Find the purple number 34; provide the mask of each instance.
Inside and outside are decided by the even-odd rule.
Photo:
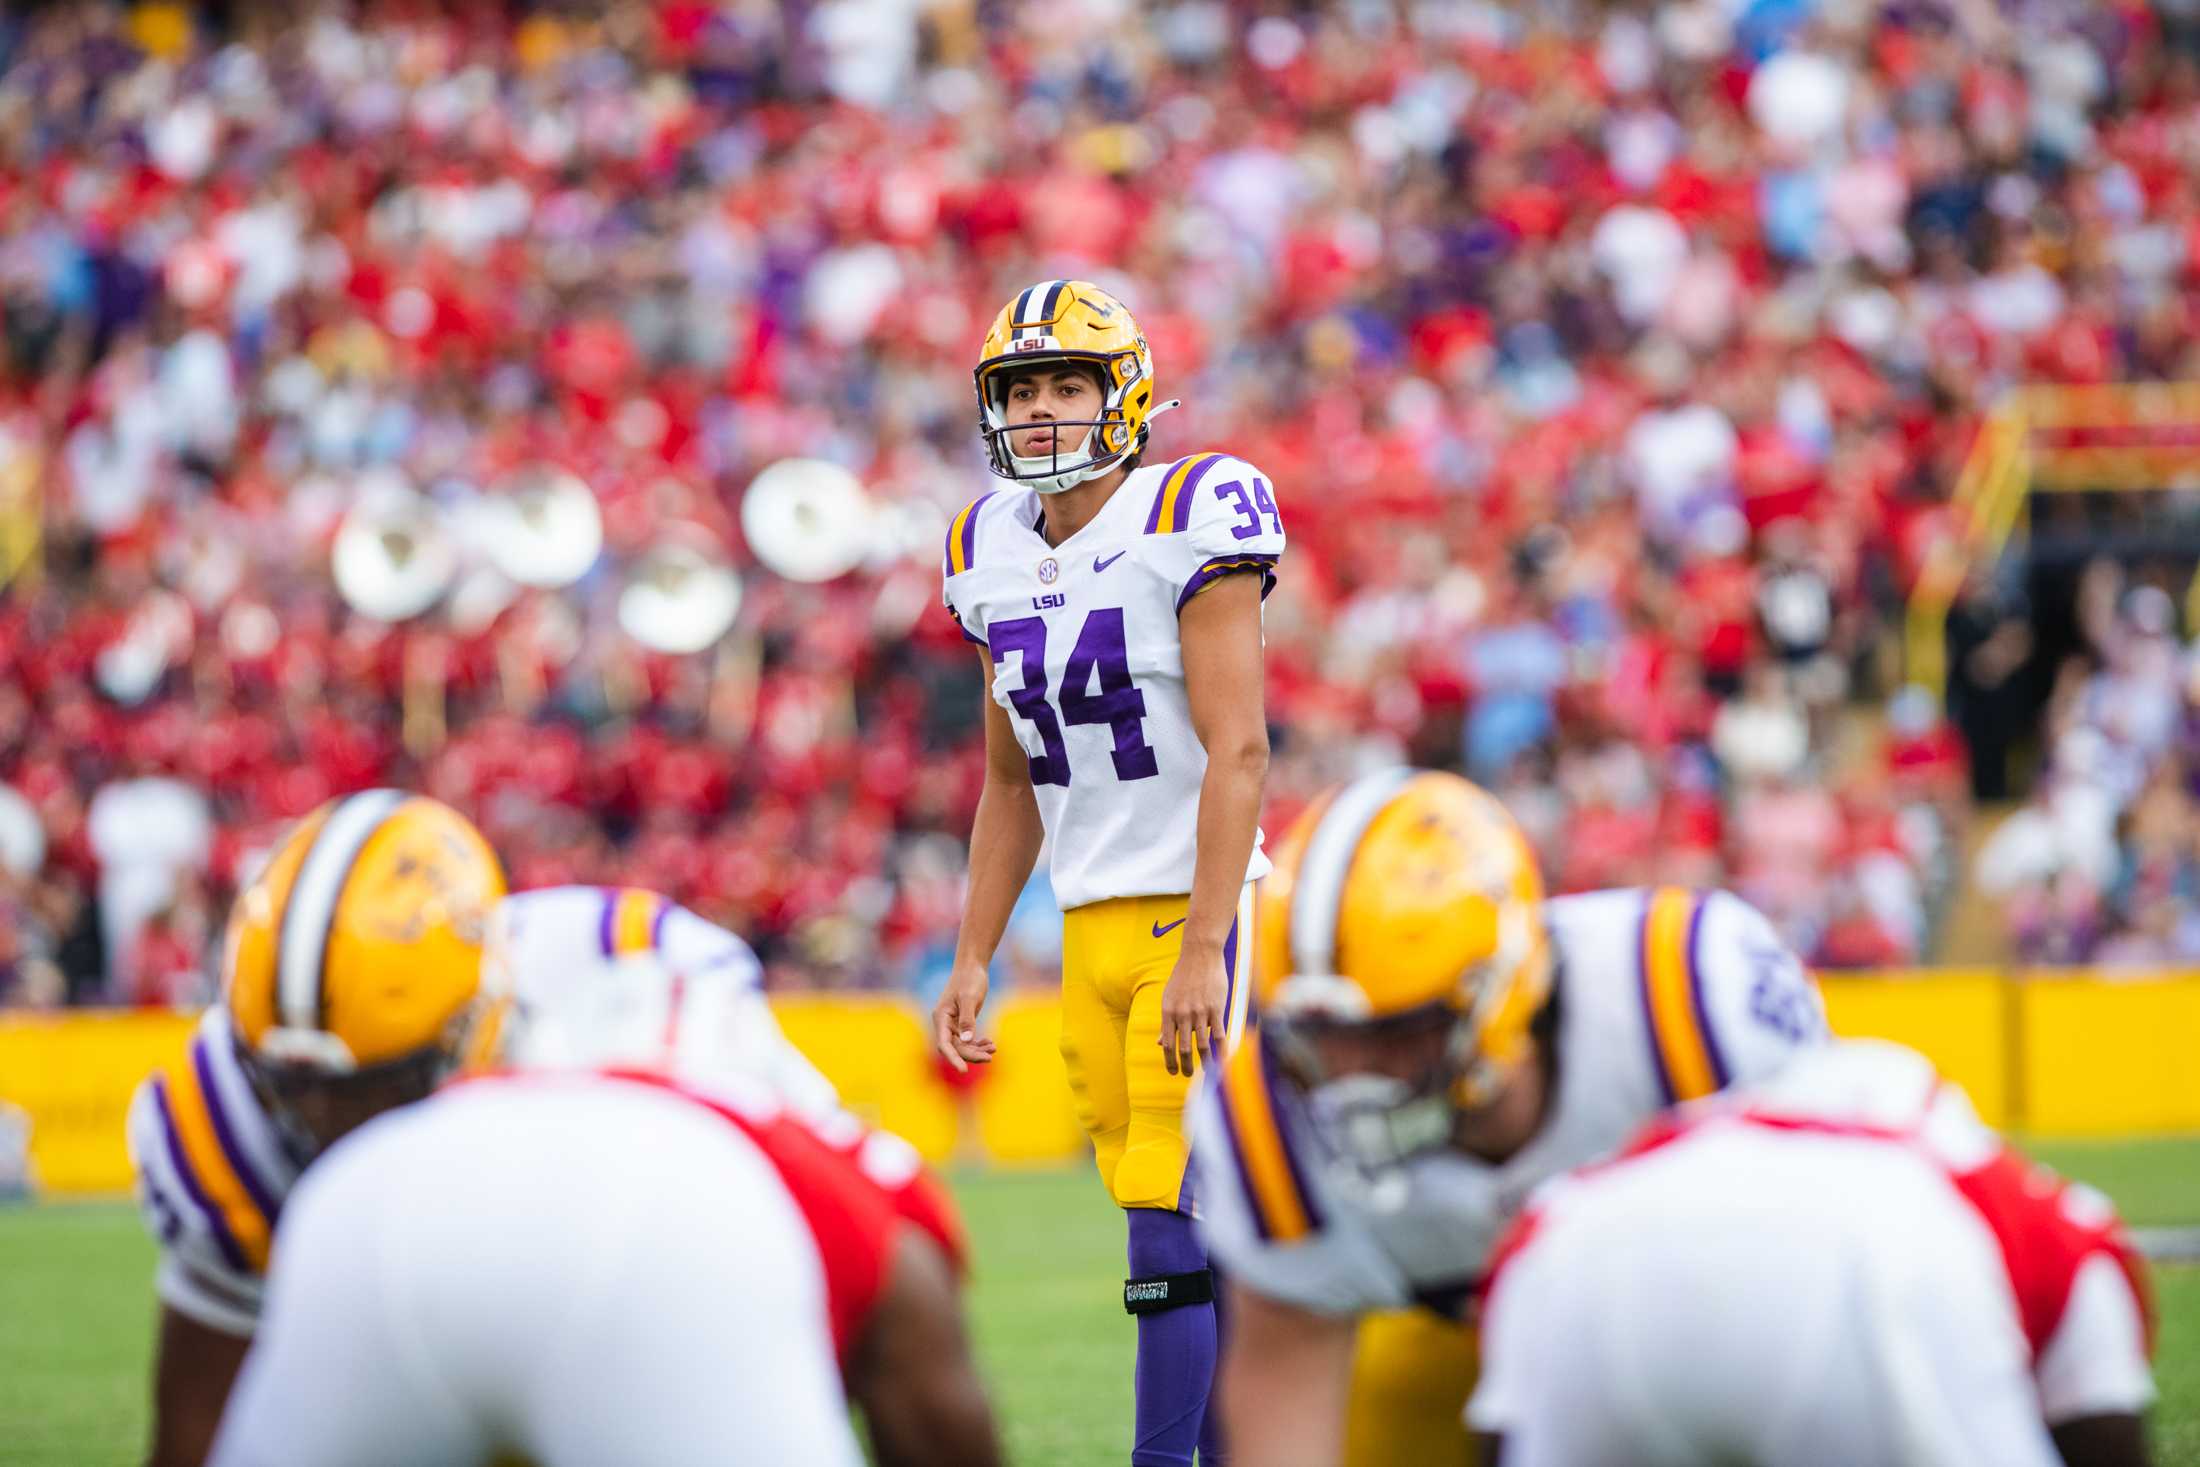
[[[1043,752],[1028,759],[1032,783],[1068,787],[1072,777],[1062,725],[1106,724],[1113,732],[1111,759],[1118,780],[1146,779],[1159,774],[1156,756],[1142,735],[1146,701],[1131,679],[1123,609],[1102,607],[1088,614],[1066,664],[1059,696],[1059,716],[1048,696],[1046,666],[1047,625],[1040,617],[1022,617],[991,623],[987,639],[991,659],[997,667],[1010,651],[1020,655],[1022,684],[1009,690],[1011,707],[1038,730]]]
[[[1261,515],[1268,518],[1274,534],[1282,535],[1280,513],[1265,481],[1255,478],[1249,487],[1242,482],[1230,482],[1214,486],[1218,498],[1234,501],[1242,520],[1231,528],[1233,537],[1238,540],[1252,538],[1261,533]]]

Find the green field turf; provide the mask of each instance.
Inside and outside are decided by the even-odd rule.
[[[1127,1459],[1132,1329],[1120,1306],[1122,1224],[1087,1171],[962,1176],[957,1183],[977,1257],[971,1309],[985,1366],[1015,1462],[1053,1467],[1110,1467]],[[115,1203],[0,1209],[0,1467],[122,1467],[136,1461],[143,1441],[152,1255],[133,1210]],[[2038,1147],[2037,1152],[2067,1173],[2102,1185],[2139,1223],[2200,1223],[2200,1141]],[[2164,1467],[2200,1467],[2200,1267],[2157,1270],[2163,1324],[2158,1365],[2163,1402],[2156,1415],[2156,1460]]]

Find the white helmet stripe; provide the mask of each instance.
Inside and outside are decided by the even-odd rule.
[[[1020,295],[1011,318],[1011,340],[1017,340],[1047,335],[1058,310],[1060,293],[1067,288],[1068,281],[1058,279],[1039,283],[1029,288]]]
[[[1011,339],[1017,339],[1023,334],[1028,317],[1028,309],[1032,296],[1040,287],[1035,286],[1027,288],[1019,294],[1010,316]]]
[[[1366,775],[1346,786],[1332,800],[1312,832],[1300,862],[1291,897],[1290,950],[1293,974],[1327,975],[1335,972],[1338,921],[1346,880],[1363,836],[1381,811],[1414,775],[1416,771],[1402,766]]]
[[[294,880],[282,919],[278,952],[278,989],[282,1024],[293,1029],[321,1028],[322,977],[327,939],[346,880],[362,847],[408,796],[399,790],[376,789],[349,796],[332,811],[318,832]]]

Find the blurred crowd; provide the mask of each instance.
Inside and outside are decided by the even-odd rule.
[[[2025,804],[1986,839],[1979,852],[1973,876],[2003,911],[2015,950],[2027,962],[2159,968],[2200,964],[2200,681],[2200,644],[2182,645],[2177,635],[2177,607],[2163,587],[2134,580],[2112,560],[2087,565],[2078,587],[2078,620],[2085,647],[2056,669],[2043,742],[2043,767]]]
[[[1273,830],[1326,781],[1397,756],[1467,769],[1521,813],[1561,890],[1664,879],[1732,884],[1821,963],[1899,963],[1926,952],[1970,805],[1965,750],[1929,693],[1896,691],[1879,657],[1987,401],[2014,381],[2200,377],[2200,29],[2194,1],[1681,0],[1665,4],[851,0],[482,5],[375,3],[34,6],[0,25],[0,783],[0,1002],[190,1002],[206,994],[226,898],[282,825],[339,791],[396,781],[454,800],[506,851],[517,884],[623,880],[659,887],[755,939],[778,983],[921,984],[951,946],[978,766],[979,667],[938,606],[937,524],[985,485],[968,370],[989,316],[1033,278],[1091,277],[1133,305],[1178,411],[1157,426],[1156,456],[1221,445],[1259,464],[1277,487],[1293,545],[1269,610]],[[605,556],[570,590],[461,596],[396,627],[346,609],[327,571],[336,525],[360,495],[400,483],[460,518],[542,462],[581,476],[604,508]],[[2115,769],[2118,818],[2089,908],[2060,881],[2018,880],[2042,951],[2192,907],[2187,762]],[[739,497],[759,468],[793,454],[847,465],[898,527],[856,573],[816,586],[763,574],[740,535]],[[620,632],[613,606],[636,557],[674,531],[721,545],[748,589],[735,634],[709,654],[648,653]],[[2104,723],[2143,721],[2148,750],[2186,735],[2140,692],[2167,635],[2104,626],[2096,663],[2059,704],[2052,802]],[[1035,887],[1011,961],[1044,973],[1048,901]]]

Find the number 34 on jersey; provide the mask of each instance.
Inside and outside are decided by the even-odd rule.
[[[981,496],[953,518],[946,542],[944,601],[968,638],[987,647],[992,667],[991,697],[1010,713],[1053,844],[1052,874],[1056,897],[1065,908],[1114,897],[1188,891],[1205,755],[1192,728],[1177,622],[1185,603],[1221,576],[1258,574],[1265,596],[1284,550],[1285,534],[1271,485],[1255,467],[1224,453],[1199,453],[1133,472],[1087,525],[1056,547],[1045,542],[1039,495],[1006,490]]]

